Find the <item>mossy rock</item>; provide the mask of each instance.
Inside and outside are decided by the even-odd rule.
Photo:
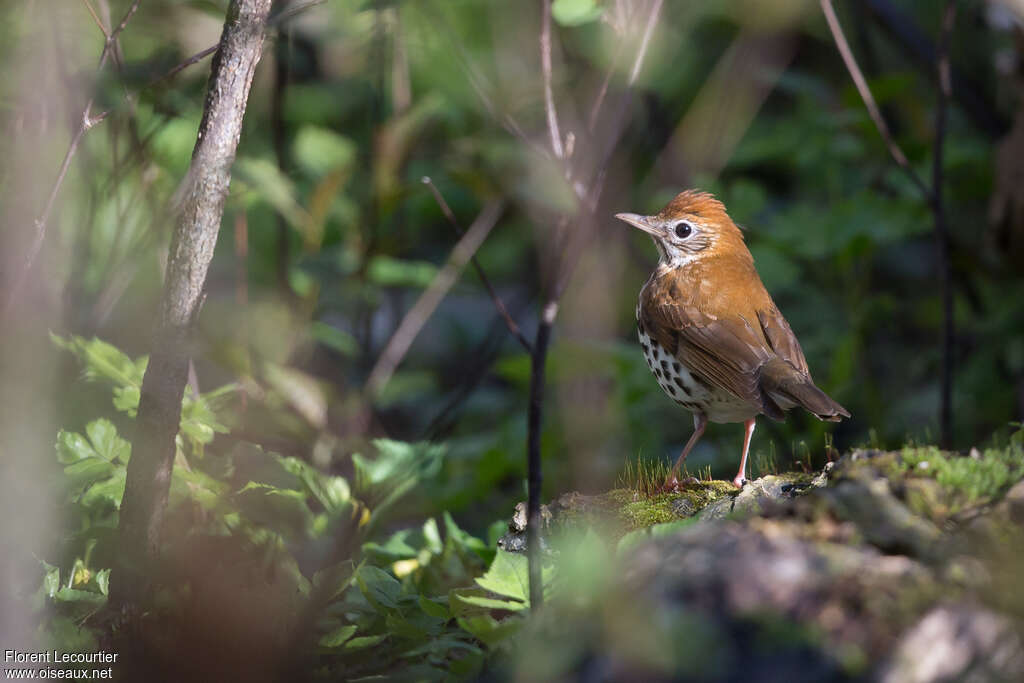
[[[1019,438],[1007,448],[961,455],[923,446],[894,451],[856,450],[815,474],[789,473],[761,477],[738,491],[727,481],[700,482],[677,493],[649,495],[624,487],[598,495],[566,494],[544,508],[543,540],[558,548],[560,531],[594,533],[614,552],[589,557],[608,579],[600,590],[602,609],[588,611],[576,600],[570,610],[551,608],[549,619],[591,671],[634,672],[637,680],[1024,680],[1024,596],[1018,588],[1024,561],[1024,445]],[[507,538],[525,548],[525,505],[521,505]],[[637,649],[647,647],[645,658],[637,659]]]

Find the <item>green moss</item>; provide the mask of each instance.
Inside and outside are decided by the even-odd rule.
[[[690,517],[711,503],[727,495],[734,495],[738,490],[729,482],[715,480],[696,484],[674,493],[664,493],[649,497],[627,488],[613,490],[602,496],[616,512],[626,532]]]
[[[1019,439],[1014,439],[1006,448],[990,448],[974,456],[965,456],[941,451],[935,447],[905,447],[901,453],[901,464],[904,473],[913,477],[922,477],[934,480],[942,489],[950,513],[995,499],[1015,483],[1024,477],[1024,450]],[[909,490],[915,493],[916,498],[908,496],[908,503],[919,510],[923,508],[934,511],[941,504],[935,492],[909,485]]]

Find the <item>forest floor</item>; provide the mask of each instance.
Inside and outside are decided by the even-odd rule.
[[[1024,569],[1024,454],[1018,443],[1005,448],[962,456],[927,447],[892,452],[859,450],[843,456],[818,473],[790,473],[761,477],[738,491],[725,481],[694,482],[679,493],[647,495],[623,488],[600,495],[565,494],[544,508],[546,548],[556,547],[560,534],[590,528],[616,544],[614,584],[608,591],[627,598],[606,604],[643,605],[639,622],[659,624],[679,634],[669,659],[636,655],[635,648],[588,644],[603,670],[662,679],[682,675],[715,680],[841,680],[865,677],[886,681],[975,680],[1024,680],[1023,595],[1018,586]],[[525,549],[525,510],[520,506],[499,546],[514,552]]]

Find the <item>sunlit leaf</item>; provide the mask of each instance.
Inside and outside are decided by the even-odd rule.
[[[356,146],[351,140],[331,130],[315,126],[303,126],[296,134],[293,149],[295,160],[309,173],[315,176],[323,175],[333,170],[349,166],[354,162],[356,154]]]
[[[577,26],[599,20],[603,13],[603,8],[594,0],[554,0],[551,6],[552,15],[556,22],[564,26]]]

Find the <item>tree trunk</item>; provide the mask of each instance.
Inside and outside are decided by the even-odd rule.
[[[230,176],[254,71],[260,58],[271,0],[230,0],[219,47],[213,59],[203,114],[189,172],[183,183],[175,228],[171,242],[163,292],[149,363],[143,381],[132,452],[120,516],[120,533],[124,551],[119,579],[115,583],[116,597],[122,602],[135,602],[146,585],[147,569],[158,554],[161,528],[169,491],[184,388],[187,376],[192,328],[200,308],[206,275],[214,250],[230,182]]]

